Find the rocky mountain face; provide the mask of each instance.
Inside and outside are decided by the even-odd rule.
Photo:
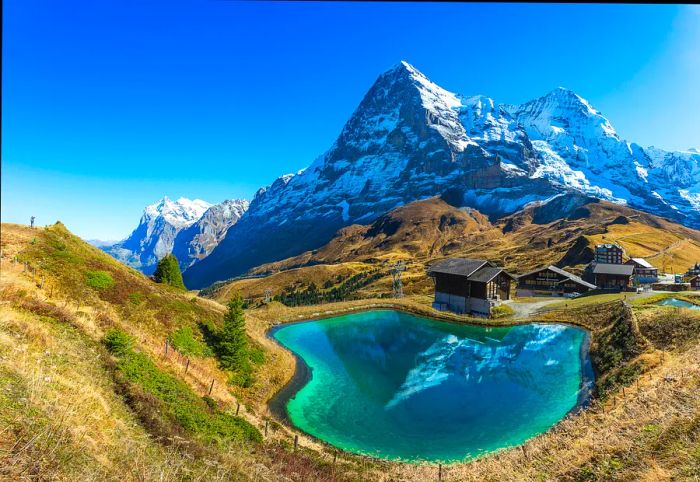
[[[234,199],[225,201],[209,208],[195,223],[179,232],[174,241],[172,252],[179,260],[183,270],[194,263],[208,256],[225,236],[229,228],[235,224],[247,210],[249,206],[249,201],[241,199]]]
[[[367,224],[388,211],[413,201],[439,195],[453,204],[475,208],[493,219],[515,212],[534,201],[544,201],[562,193],[576,192],[668,216],[691,226],[700,226],[700,152],[667,152],[652,148],[647,149],[620,139],[609,122],[583,98],[561,87],[538,99],[518,106],[500,105],[485,96],[463,97],[442,89],[409,64],[404,62],[378,77],[329,150],[301,172],[280,177],[272,185],[257,191],[248,211],[207,258],[192,265],[184,274],[188,286],[201,287],[242,273],[255,266],[292,256],[327,243],[339,228],[353,224]]]
[[[169,253],[175,253],[183,270],[194,262],[206,256],[247,209],[249,203],[244,200],[230,200],[214,206],[204,201],[181,198],[175,201],[165,197],[157,202],[146,207],[137,228],[124,240],[110,246],[100,246],[105,251],[126,264],[140,270],[146,274],[152,274],[159,260]]]

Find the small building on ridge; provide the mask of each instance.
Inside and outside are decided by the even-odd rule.
[[[623,262],[624,251],[622,247],[616,244],[600,244],[595,246],[595,253],[594,262],[604,264],[622,264]]]

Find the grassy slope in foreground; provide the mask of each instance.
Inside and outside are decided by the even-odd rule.
[[[220,323],[222,306],[156,283],[123,265],[69,233],[60,223],[41,230],[3,223],[0,289],[0,380],[0,419],[4,434],[0,439],[0,479],[36,478],[64,480],[176,480],[189,479],[220,480],[277,480],[290,476],[298,480],[324,480],[328,471],[313,452],[298,452],[293,459],[285,448],[290,438],[286,431],[273,425],[263,446],[259,442],[265,419],[248,409],[245,397],[239,409],[224,374],[211,357],[194,358],[186,374],[184,362],[171,349],[169,357],[162,356],[165,337],[183,329],[197,330],[198,322]],[[102,343],[105,333],[121,329],[134,341],[129,351],[110,353]],[[213,379],[213,391],[207,397]]]
[[[332,452],[300,436],[301,451],[293,452],[289,447],[293,439],[288,430],[273,423],[263,444],[253,450],[241,442],[236,449],[224,450],[178,434],[161,440],[115,379],[110,356],[100,341],[107,329],[117,326],[135,339],[135,349],[147,355],[162,373],[182,380],[196,395],[206,395],[212,377],[216,381],[212,397],[222,411],[234,411],[236,402],[213,358],[197,358],[186,376],[176,357],[162,358],[163,338],[186,326],[196,331],[196,321],[202,317],[218,324],[222,306],[206,300],[190,301],[191,295],[157,285],[79,240],[58,224],[46,231],[2,224],[2,253],[0,321],[0,424],[12,428],[0,440],[0,469],[12,480],[40,472],[44,478],[67,480],[257,479],[262,480],[434,480],[438,469],[369,461],[342,454],[334,471]],[[645,374],[638,379],[615,378],[603,404],[561,423],[553,430],[524,444],[524,449],[508,450],[475,462],[442,468],[445,480],[578,480],[689,479],[699,472],[698,427],[700,377],[697,315],[689,310],[665,311],[653,306],[635,308],[640,331],[653,347],[641,354],[611,349],[609,359],[645,363]],[[266,350],[266,361],[252,390],[238,394],[243,402],[240,415],[261,430],[264,426],[264,403],[293,373],[292,357],[265,337],[265,330],[278,319],[296,320],[351,306],[360,308],[368,303],[361,301],[289,309],[276,303],[246,312],[249,335]],[[589,321],[594,300],[580,311],[547,314],[556,321]],[[10,263],[16,255],[37,269],[35,279],[18,264]],[[101,275],[88,282],[89,272],[108,272],[112,285]],[[428,299],[419,298],[401,302],[424,307]],[[193,443],[204,450],[192,459]],[[602,317],[608,312],[602,304],[597,314]],[[612,336],[602,339],[626,341],[624,337]],[[602,322],[599,328],[604,335],[608,325]],[[665,338],[672,327],[673,337]]]

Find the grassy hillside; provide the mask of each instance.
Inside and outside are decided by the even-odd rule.
[[[291,308],[275,301],[246,309],[246,328],[252,344],[264,354],[252,385],[244,388],[230,383],[230,374],[219,369],[206,333],[220,324],[224,307],[217,302],[153,282],[76,238],[59,224],[41,230],[2,224],[0,264],[0,480],[266,480],[319,481],[370,480],[387,481],[436,480],[437,467],[384,462],[341,453],[334,464],[334,449],[295,431],[269,415],[266,404],[270,397],[293,376],[295,359],[265,335],[273,324],[380,306],[393,306],[419,313],[432,315],[428,296],[412,295],[402,300],[372,299]],[[591,296],[578,306],[556,306],[536,316],[542,321],[567,321],[588,327],[593,335],[592,356],[598,369],[598,401],[588,410],[564,421],[547,433],[529,441],[521,448],[508,449],[475,462],[442,467],[445,480],[691,480],[700,473],[700,371],[699,314],[693,311],[657,307],[651,299],[626,308],[620,300]],[[343,272],[317,265],[313,282],[321,286],[324,279],[334,281],[383,265],[367,262],[347,262]],[[282,286],[306,281],[301,270],[276,274]],[[262,280],[247,280],[255,293]],[[448,316],[453,321],[475,321],[455,315]],[[299,435],[299,448],[294,451],[294,436]],[[486,323],[508,324],[507,318]],[[170,338],[166,355],[165,338]]]
[[[231,375],[219,369],[203,334],[219,325],[224,307],[169,286],[157,284],[74,236],[60,222],[43,230],[3,223],[0,289],[0,378],[3,388],[0,392],[0,479],[115,480],[278,480],[287,476],[299,480],[329,480],[327,467],[315,452],[299,453],[291,460],[286,454],[293,438],[288,430],[273,422],[265,435],[266,413],[252,410],[255,393],[265,389],[266,380],[245,389],[230,383]],[[165,339],[170,338],[166,355]]]

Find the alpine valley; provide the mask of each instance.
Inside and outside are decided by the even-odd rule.
[[[252,201],[227,201],[214,207],[200,200],[162,200],[146,208],[138,228],[125,240],[104,249],[119,260],[150,274],[159,258],[173,251],[183,267],[186,285],[198,289],[242,274],[258,266],[289,258],[325,245],[335,237],[339,229],[355,224],[368,225],[396,208],[437,195],[455,208],[473,208],[494,223],[531,205],[543,205],[557,199],[550,207],[563,209],[562,213],[548,212],[550,219],[565,218],[571,206],[562,197],[597,199],[656,215],[695,229],[700,228],[700,151],[669,152],[653,147],[643,147],[620,138],[609,121],[580,95],[560,87],[537,99],[518,105],[499,104],[486,96],[467,97],[447,91],[404,61],[378,77],[329,150],[304,170],[282,176],[269,186],[259,189]]]

